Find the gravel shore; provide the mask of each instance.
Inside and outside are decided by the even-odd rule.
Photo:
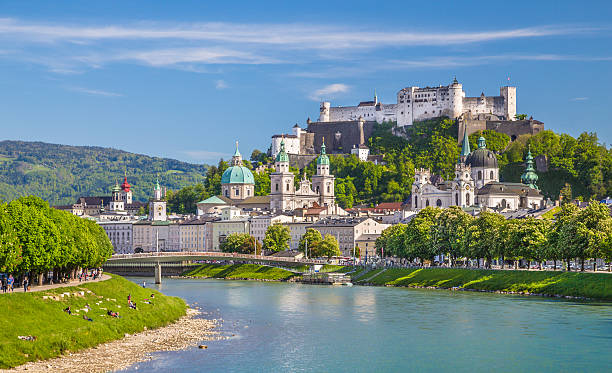
[[[184,349],[192,346],[196,346],[197,342],[208,340],[218,340],[224,338],[214,329],[219,325],[219,321],[198,318],[200,311],[189,308],[186,315],[173,324],[153,330],[147,330],[137,334],[129,335],[122,339],[102,344],[96,347],[82,351],[68,354],[48,360],[29,363],[19,366],[6,372],[25,371],[43,372],[47,371],[62,372],[104,372],[122,370],[136,363],[152,359],[151,353],[159,351],[172,351]]]

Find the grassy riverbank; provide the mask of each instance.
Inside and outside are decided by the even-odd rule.
[[[210,278],[243,279],[285,281],[297,275],[296,273],[278,268],[261,265],[249,264],[219,265],[221,264],[203,264],[202,266],[184,273],[183,276]]]
[[[95,346],[101,343],[122,338],[127,333],[131,334],[144,330],[164,326],[176,320],[187,312],[185,302],[179,298],[166,296],[154,290],[143,288],[121,277],[113,275],[109,280],[92,283],[83,283],[78,286],[60,288],[40,292],[5,294],[0,296],[0,368],[9,368],[31,361],[45,359]],[[127,297],[129,293],[137,306],[136,311],[127,307]],[[107,310],[118,312],[121,318],[114,318],[106,315]],[[20,340],[18,336],[35,336],[35,341]],[[151,294],[156,294],[151,304],[142,303]],[[71,306],[72,316],[63,311],[67,306]],[[91,307],[90,311],[84,312],[86,303]],[[86,315],[94,321],[83,320],[83,315]],[[70,294],[62,297],[63,292]]]
[[[381,286],[385,285],[415,287],[433,287],[449,289],[454,288],[491,291],[523,293],[580,297],[604,300],[612,300],[612,274],[602,273],[559,272],[549,271],[480,270],[466,269],[431,268],[433,269],[392,269],[371,271],[358,279],[357,283],[366,283]]]

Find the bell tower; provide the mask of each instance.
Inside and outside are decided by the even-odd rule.
[[[314,190],[319,196],[320,206],[335,206],[335,196],[334,185],[335,177],[330,174],[330,160],[326,153],[325,138],[322,139],[321,152],[317,160],[317,168],[316,173],[312,178],[312,182]]]
[[[280,150],[275,159],[275,172],[270,175],[271,184],[270,185],[271,190],[270,197],[270,209],[273,211],[280,211],[291,210],[295,207],[293,205],[295,193],[294,175],[290,170],[288,154],[285,149],[285,145],[284,140],[282,140]]]
[[[156,180],[156,184],[154,190],[154,197],[150,200],[149,205],[149,220],[154,221],[167,221],[166,210],[166,201],[162,200],[162,192],[158,180]]]

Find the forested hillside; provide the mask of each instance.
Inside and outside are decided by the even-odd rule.
[[[79,195],[110,195],[110,189],[116,181],[121,182],[126,171],[136,200],[144,201],[151,195],[157,175],[159,175],[160,183],[170,189],[179,189],[186,186],[204,182],[207,166],[191,164],[171,159],[152,157],[109,148],[61,145],[38,142],[10,141],[1,141],[0,146],[0,198],[9,201],[19,197],[32,194],[47,200],[52,205],[73,203]]]

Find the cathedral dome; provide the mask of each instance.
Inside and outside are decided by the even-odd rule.
[[[473,168],[476,168],[480,167],[485,168],[498,168],[498,161],[496,156],[494,152],[486,148],[486,140],[481,136],[478,140],[478,148],[469,155],[466,159],[465,163]]]
[[[221,184],[254,184],[254,177],[251,171],[247,167],[241,166],[230,166],[223,174],[221,180]]]

